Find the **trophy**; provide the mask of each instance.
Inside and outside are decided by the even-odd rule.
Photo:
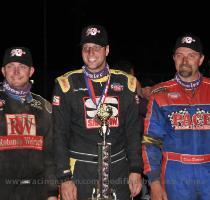
[[[112,110],[111,106],[110,106],[103,104],[98,108],[97,112],[96,117],[100,124],[99,132],[103,139],[101,143],[98,143],[98,177],[97,184],[96,188],[93,188],[92,198],[91,196],[90,200],[117,200],[116,195],[116,194],[112,188],[111,190],[110,181],[110,177],[111,157],[111,143],[106,142],[106,136],[108,136],[110,132],[108,120],[112,115]]]

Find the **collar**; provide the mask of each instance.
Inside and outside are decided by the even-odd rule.
[[[108,75],[109,73],[109,67],[107,63],[104,68],[104,69],[101,70],[101,71],[94,73],[90,72],[87,67],[88,66],[84,66],[82,67],[84,72],[85,76],[91,79],[92,80],[100,79]]]
[[[202,76],[199,72],[199,76],[198,79],[191,82],[186,82],[182,80],[181,79],[178,73],[176,73],[175,78],[176,81],[183,87],[187,89],[193,90],[199,86],[202,79]]]
[[[3,91],[5,91],[5,93],[14,99],[18,100],[22,102],[23,102],[27,101],[28,103],[32,101],[33,98],[30,91],[31,87],[31,85],[29,82],[28,84],[23,90],[17,89],[13,87],[12,88],[6,80],[4,80],[3,83]]]
[[[102,83],[107,81],[109,77],[109,75],[107,75],[103,77],[98,79],[94,79],[91,81],[95,82],[99,82]]]

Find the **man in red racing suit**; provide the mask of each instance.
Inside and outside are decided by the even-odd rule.
[[[157,199],[182,200],[193,200],[210,199],[210,109],[210,80],[204,77],[199,73],[198,68],[202,63],[204,58],[200,41],[196,36],[186,35],[177,40],[174,51],[174,59],[177,72],[175,78],[167,82],[158,84],[153,91],[149,104],[145,124],[145,130],[143,142],[143,149],[144,171],[149,178],[151,187],[151,198],[155,200]]]

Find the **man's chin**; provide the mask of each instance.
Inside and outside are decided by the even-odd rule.
[[[10,85],[14,88],[20,90],[18,89],[22,89],[26,86],[23,84],[17,83],[13,83]]]
[[[192,76],[192,72],[179,72],[179,75],[184,78],[187,78]]]

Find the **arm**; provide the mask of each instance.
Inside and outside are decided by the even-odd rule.
[[[71,199],[70,197],[75,195],[76,187],[72,181],[71,180],[72,175],[70,170],[69,157],[69,148],[68,146],[71,135],[70,127],[71,111],[69,106],[67,106],[71,103],[66,100],[66,96],[67,94],[63,91],[58,83],[56,83],[53,95],[53,114],[54,136],[54,147],[55,155],[56,169],[56,173],[58,180],[61,185],[61,190],[62,196],[67,197],[64,199]]]
[[[161,185],[160,181],[153,181],[150,185],[151,190],[150,195],[151,193],[151,200],[167,200],[167,196],[165,191],[163,189]]]
[[[77,200],[77,189],[73,181],[68,181],[61,183],[61,190],[62,198],[65,200]]]
[[[129,188],[131,193],[131,197],[135,197],[136,196],[140,193],[142,186],[142,179],[141,174],[137,173],[130,173],[129,178]]]
[[[134,92],[129,91],[130,101],[127,112],[126,119],[126,128],[127,148],[127,154],[129,165],[129,169],[130,173],[129,178],[129,187],[131,192],[131,196],[133,197],[140,193],[142,185],[141,180],[142,165],[141,150],[141,131],[139,113],[139,106],[137,98],[137,94]]]
[[[45,99],[45,113],[43,122],[45,127],[47,127],[44,141],[44,146],[45,160],[44,158],[45,166],[45,177],[47,185],[47,195],[49,200],[57,200],[58,192],[58,188],[55,173],[55,165],[53,157],[53,140],[52,121],[52,108],[51,104],[47,101]]]
[[[155,95],[152,95],[149,102],[147,115],[145,121],[144,125],[145,125],[144,129],[143,146],[143,153],[144,169],[144,173],[147,174],[149,181],[152,182],[158,180],[160,180],[161,167],[162,157],[162,143],[165,132],[164,127],[165,129],[165,120],[160,108],[154,96]]]

